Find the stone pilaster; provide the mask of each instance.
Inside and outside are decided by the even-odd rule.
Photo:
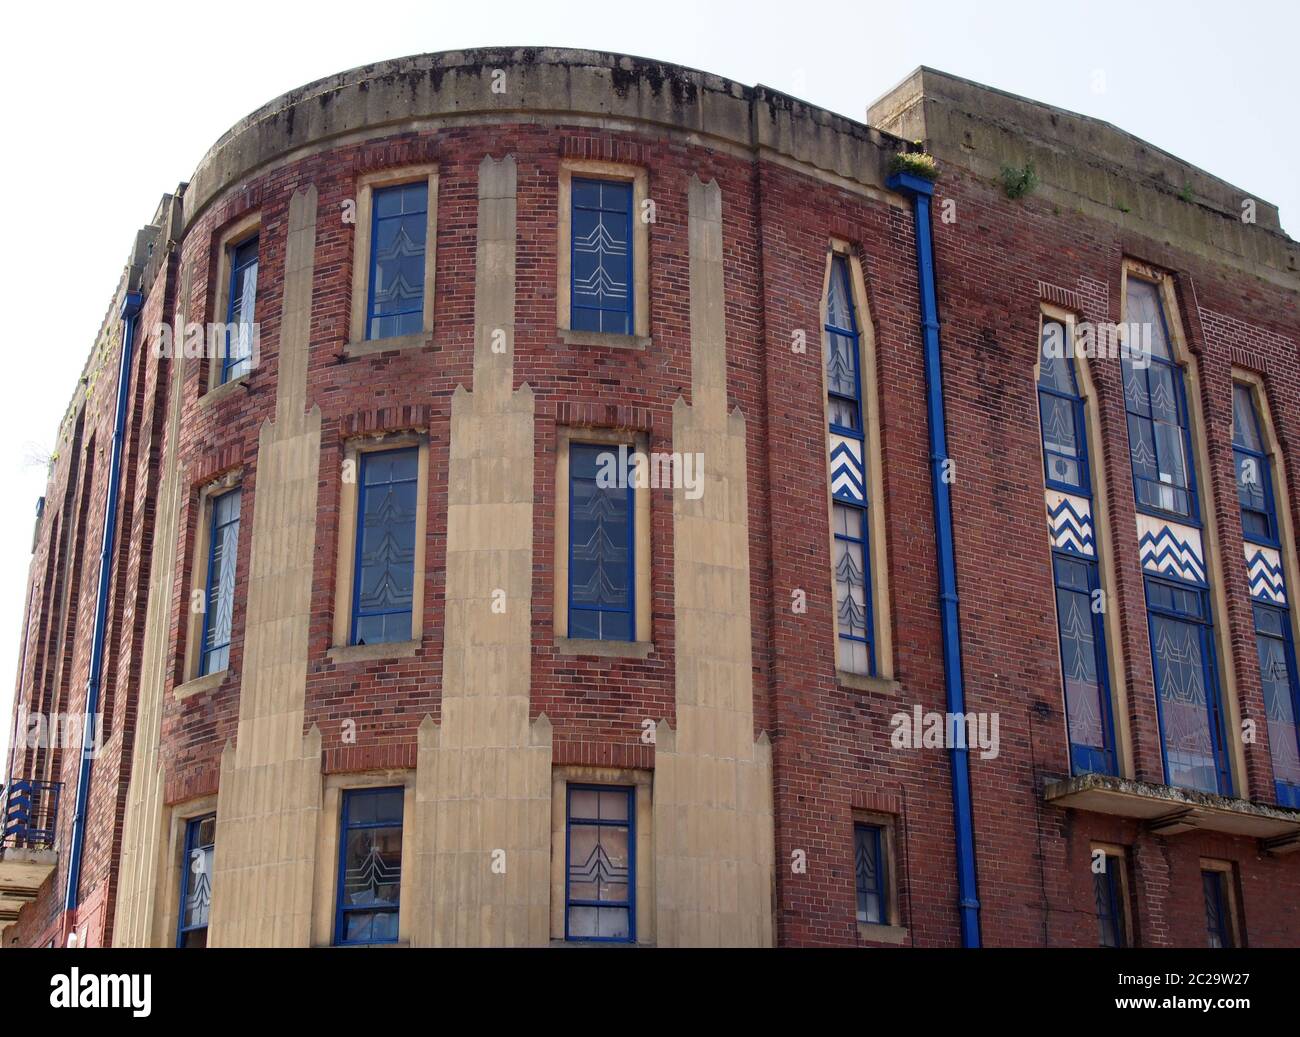
[[[412,942],[428,946],[510,946],[546,944],[549,936],[549,883],[551,731],[545,716],[529,723],[533,516],[534,398],[527,384],[513,390],[516,205],[516,165],[512,155],[497,161],[488,156],[480,164],[473,389],[458,387],[453,397],[449,456],[445,626],[441,725],[428,718],[420,729],[414,859],[417,875]]]
[[[679,399],[674,407],[673,450],[703,454],[703,493],[693,501],[677,490],[674,497],[675,651],[676,729],[659,724],[654,789],[655,869],[658,943],[663,946],[770,946],[773,941],[772,898],[774,858],[771,750],[765,733],[754,739],[745,420],[738,410],[727,413],[725,306],[722,257],[722,196],[718,184],[692,178],[689,190],[689,257],[692,373],[692,404]]]
[[[211,946],[307,946],[309,942],[321,787],[320,734],[315,728],[303,736],[309,624],[316,529],[321,419],[318,407],[305,410],[317,209],[316,189],[312,185],[291,197],[286,254],[275,419],[261,428],[257,460],[239,719],[236,743],[227,745],[222,755],[209,942]]]

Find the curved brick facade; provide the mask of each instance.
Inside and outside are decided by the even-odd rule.
[[[349,72],[283,96],[228,132],[143,231],[121,289],[144,294],[131,390],[104,684],[105,742],[94,766],[79,912],[61,913],[77,755],[16,748],[10,774],[65,781],[57,869],[3,940],[41,945],[75,927],[85,943],[173,944],[185,817],[217,811],[212,943],[305,945],[331,942],[340,793],[358,778],[407,787],[401,937],[412,944],[538,944],[563,935],[563,814],[551,799],[566,779],[635,784],[649,832],[638,849],[637,939],[645,944],[954,944],[958,941],[951,783],[944,751],[893,748],[891,716],[944,705],[912,206],[887,186],[887,164],[904,140],[766,90],[638,60],[568,50],[434,55]],[[1080,148],[1048,168],[1040,193],[1010,202],[989,175],[1001,156],[1035,154],[1038,105],[1021,104],[1022,136],[980,138],[963,162],[961,118],[976,120],[979,105],[931,72],[895,91],[875,122],[927,143],[943,170],[935,198],[956,208],[934,224],[968,709],[1000,716],[1000,755],[971,763],[982,932],[987,945],[1096,945],[1098,925],[1089,862],[1095,843],[1125,851],[1134,940],[1147,945],[1205,943],[1202,859],[1231,864],[1243,938],[1256,946],[1294,943],[1300,931],[1300,862],[1274,834],[1152,830],[1151,818],[1044,800],[1044,787],[1069,775],[1033,381],[1041,303],[1065,304],[1082,319],[1119,320],[1121,269],[1132,258],[1170,274],[1198,374],[1212,514],[1239,717],[1264,716],[1240,541],[1230,434],[1233,367],[1261,373],[1285,468],[1300,478],[1300,383],[1297,251],[1268,213],[1243,230],[1213,179],[1180,165],[1205,191],[1173,225],[1164,174],[1129,158],[1129,137],[1103,127],[1127,206],[1102,210]],[[556,635],[558,446],[574,430],[598,429],[661,451],[700,449],[712,475],[698,509],[667,490],[648,493],[649,627],[636,651],[600,653]],[[827,251],[836,242],[858,261],[874,354],[884,520],[889,670],[868,681],[836,674],[821,329]],[[116,299],[85,379],[69,412],[36,540],[19,702],[32,712],[78,711],[83,703],[120,329]],[[428,447],[419,643],[394,653],[340,651],[335,629],[348,447],[384,435]],[[648,196],[648,343],[584,341],[557,327],[562,168],[600,162],[643,172]],[[416,166],[436,168],[433,329],[399,350],[351,349],[356,223],[347,220],[366,178]],[[1127,780],[1163,782],[1118,364],[1094,366],[1126,695]],[[158,323],[221,320],[224,236],[256,217],[261,361],[241,385],[212,389],[203,359],[159,360],[149,347]],[[237,478],[243,496],[229,668],[219,680],[193,680],[190,612],[206,487]],[[855,920],[854,819],[888,831],[893,907],[880,928]],[[1300,822],[1274,807],[1267,742],[1246,747],[1237,785],[1287,833]],[[509,332],[504,355],[487,346],[494,328]],[[490,853],[504,846],[509,868],[494,873]]]

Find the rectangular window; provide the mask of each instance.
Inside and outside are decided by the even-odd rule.
[[[869,675],[876,672],[870,550],[867,481],[867,465],[860,338],[848,255],[832,253],[826,300],[826,321],[823,329],[826,348],[826,377],[833,534],[833,570],[837,627],[837,668],[852,674]]]
[[[569,638],[636,641],[633,485],[630,452],[613,445],[574,442],[570,444],[569,467],[569,583],[568,592]]]
[[[335,935],[337,945],[393,943],[397,941],[400,903],[404,791],[402,787],[345,790],[343,794]]]
[[[1230,796],[1231,781],[1225,752],[1212,633],[1206,590],[1150,577],[1145,582],[1166,777],[1167,784]]]
[[[222,358],[219,383],[223,384],[245,375],[251,370],[259,258],[259,238],[255,235],[230,249],[230,265],[231,271],[226,318],[227,330],[225,354]]]
[[[1058,630],[1073,773],[1117,774],[1105,654],[1104,614],[1093,608],[1094,594],[1099,588],[1097,561],[1063,551],[1054,551],[1053,556]]]
[[[182,948],[207,946],[208,923],[211,900],[216,818],[214,813],[186,821],[184,851],[182,863],[177,945]]]
[[[571,185],[571,282],[570,317],[572,330],[630,335],[634,333],[633,241],[632,232],[633,184],[626,182],[574,178]]]
[[[876,825],[854,824],[855,878],[857,909],[857,921],[861,923],[885,925],[890,924],[887,882],[888,869],[886,836],[883,827]]]
[[[1124,858],[1114,854],[1106,853],[1100,858],[1104,864],[1103,870],[1093,872],[1094,897],[1099,928],[1100,946],[1116,948],[1129,946],[1126,916],[1126,886],[1124,870],[1125,865]]]
[[[1195,520],[1197,516],[1194,474],[1191,463],[1188,415],[1182,368],[1174,361],[1158,285],[1132,277],[1127,280],[1128,324],[1138,326],[1144,341],[1149,333],[1151,352],[1138,358],[1126,355],[1122,361],[1124,388],[1135,495],[1139,507]]]
[[[1279,538],[1272,488],[1271,461],[1265,451],[1250,387],[1238,383],[1233,385],[1233,443],[1239,501],[1244,536],[1252,542],[1278,546]]]
[[[1235,923],[1235,903],[1233,899],[1232,872],[1216,868],[1201,870],[1205,903],[1208,944],[1211,948],[1229,948],[1237,946]]]
[[[209,499],[210,521],[204,616],[201,645],[200,676],[220,672],[228,668],[232,626],[241,507],[241,493],[235,489]]]
[[[366,339],[380,339],[420,333],[424,325],[425,266],[428,213],[428,181],[421,181],[373,190],[366,328]]]
[[[631,787],[569,784],[566,791],[565,939],[634,943],[635,939],[635,789]]]
[[[412,640],[412,616],[418,499],[418,447],[390,451],[363,452],[360,456],[356,550],[353,585],[351,644],[362,645]]]
[[[1300,809],[1300,728],[1297,723],[1300,680],[1287,610],[1257,602],[1253,605],[1255,631],[1276,793],[1279,805]]]

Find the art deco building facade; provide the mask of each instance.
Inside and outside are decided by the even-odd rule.
[[[36,529],[8,773],[0,897],[3,945],[527,945],[596,940],[654,945],[1290,945],[1300,939],[1300,795],[1295,651],[1300,459],[1300,253],[1271,206],[1108,125],[922,68],[854,122],[768,89],[640,59],[578,51],[514,50],[428,55],[357,69],[288,93],[231,128],[142,230],[64,421]]]

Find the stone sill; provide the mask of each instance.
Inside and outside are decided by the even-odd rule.
[[[647,350],[652,344],[652,339],[647,336],[627,335],[612,333],[558,329],[558,335],[565,344],[573,346],[599,346],[618,349]]]
[[[389,352],[398,352],[419,349],[428,343],[432,333],[431,329],[403,336],[347,342],[343,347],[343,356],[349,359],[376,355]]]
[[[878,694],[894,697],[898,695],[901,687],[900,682],[893,679],[852,673],[837,669],[836,674],[837,683],[843,687],[854,691]]]
[[[1277,854],[1300,850],[1300,811],[1175,787],[1100,774],[1086,774],[1050,782],[1044,788],[1044,802],[1060,807],[1122,817],[1144,822],[1149,831],[1162,837],[1197,830],[1260,839],[1266,850]]]
[[[867,942],[900,946],[906,944],[909,939],[909,930],[905,927],[894,925],[884,925],[858,922],[857,926],[859,938]]]
[[[202,408],[214,406],[233,395],[241,388],[246,391],[250,391],[249,381],[251,376],[251,371],[227,382],[209,388],[198,400],[198,405]]]
[[[565,656],[592,656],[610,658],[647,659],[654,651],[654,642],[630,642],[558,637],[554,639],[555,654]]]
[[[418,639],[398,642],[386,642],[373,644],[334,646],[328,650],[327,657],[337,664],[344,665],[352,663],[382,660],[410,658],[415,656],[421,644]]]
[[[183,700],[197,695],[214,691],[223,683],[228,675],[229,671],[224,669],[219,671],[194,678],[174,688],[174,695],[177,700]]]

